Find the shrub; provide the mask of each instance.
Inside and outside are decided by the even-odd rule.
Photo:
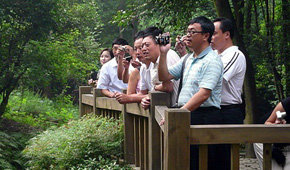
[[[14,137],[9,135],[5,133],[0,131],[0,169],[21,169],[22,167],[21,155],[19,154],[20,152],[23,148],[23,144],[17,140],[17,137]]]
[[[32,169],[65,169],[83,164],[100,156],[104,158],[117,157],[122,157],[122,149],[121,145],[123,138],[123,126],[120,120],[116,120],[90,115],[91,116],[86,116],[78,120],[74,120],[63,126],[58,128],[52,128],[31,139],[28,145],[23,151],[24,157],[28,159],[27,166]]]
[[[129,165],[125,166],[121,166],[117,164],[115,160],[106,159],[101,156],[99,156],[98,160],[95,158],[92,159],[91,157],[90,159],[83,161],[85,162],[77,165],[78,166],[71,167],[71,170],[80,170],[97,169],[101,169],[118,170],[124,170],[133,169],[128,166]]]
[[[22,91],[18,90],[13,92],[10,98],[8,105],[7,112],[2,116],[5,118],[10,119],[15,121],[33,126],[40,127],[45,129],[53,125],[60,125],[69,121],[69,120],[78,118],[78,108],[71,103],[69,96],[65,96],[63,95],[57,98],[53,101],[47,98],[41,97],[41,95],[37,93],[32,92],[28,90],[24,90]]]

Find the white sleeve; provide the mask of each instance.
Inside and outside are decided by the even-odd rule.
[[[168,68],[172,66],[177,63],[180,59],[179,55],[173,50],[170,49],[167,54],[167,66]]]
[[[97,89],[109,89],[110,77],[108,74],[110,73],[108,71],[106,65],[105,65],[101,68],[100,72],[100,76],[98,80],[97,87]]]
[[[142,67],[140,69],[140,90],[149,90],[147,84],[145,80],[144,74],[145,72],[145,70],[142,64]]]
[[[228,81],[234,77],[235,75],[245,71],[246,67],[246,62],[245,57],[243,53],[239,52],[240,53],[237,53],[229,63],[225,66],[224,71],[223,78],[227,81]]]

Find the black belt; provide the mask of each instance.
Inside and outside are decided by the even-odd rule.
[[[233,104],[229,105],[221,105],[221,109],[225,109],[236,108],[241,108],[242,106],[242,104]]]
[[[211,111],[221,110],[219,108],[212,106],[210,107],[200,107],[195,110],[196,111],[204,111],[202,112]]]

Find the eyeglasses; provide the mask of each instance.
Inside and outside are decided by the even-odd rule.
[[[189,30],[185,31],[186,36],[187,34],[192,35],[196,33],[206,33],[203,31],[196,31],[192,30]]]

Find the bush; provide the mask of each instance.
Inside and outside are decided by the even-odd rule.
[[[77,166],[71,167],[71,170],[80,170],[97,169],[101,169],[118,170],[122,170],[133,169],[128,166],[121,166],[117,164],[115,160],[106,159],[101,156],[99,156],[98,161],[96,158],[85,160],[84,163],[78,164]]]
[[[13,120],[18,122],[45,129],[53,125],[61,125],[68,122],[69,120],[78,118],[78,108],[71,103],[69,96],[62,95],[57,98],[53,101],[47,98],[41,97],[41,95],[37,93],[32,92],[28,90],[18,90],[14,91],[10,97],[6,113],[2,117]]]
[[[120,120],[109,119],[90,115],[78,120],[74,120],[59,128],[52,128],[35,137],[30,140],[28,146],[23,150],[24,157],[28,159],[27,166],[32,169],[65,169],[76,166],[75,167],[83,165],[90,160],[102,156],[103,158],[118,157],[123,156],[121,144],[123,140],[123,126]]]
[[[0,169],[21,169],[22,167],[21,155],[19,154],[20,152],[23,148],[23,143],[20,143],[22,142],[18,140],[17,141],[18,137],[11,136],[5,133],[0,131]]]

